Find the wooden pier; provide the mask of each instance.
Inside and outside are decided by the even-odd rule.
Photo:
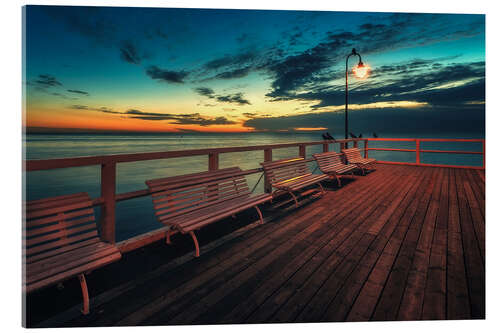
[[[317,322],[440,319],[485,319],[485,170],[408,165],[378,164],[376,171],[349,181],[340,190],[332,183],[326,194],[261,225],[257,223],[241,225],[212,239],[215,230],[208,230],[199,237],[203,256],[193,259],[191,244],[177,235],[172,248],[160,240],[124,254],[121,261],[94,272],[89,276],[92,312],[86,316],[79,314],[80,300],[78,286],[69,282],[64,286],[72,292],[59,293],[56,287],[28,295],[27,324],[32,327],[209,324],[236,323]],[[59,303],[58,313],[48,313],[46,297],[51,297],[50,303]],[[217,223],[221,229],[236,222],[230,218]]]

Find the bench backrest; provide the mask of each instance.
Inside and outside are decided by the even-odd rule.
[[[271,184],[275,184],[288,180],[311,174],[311,173],[306,163],[305,159],[301,157],[292,158],[260,163],[268,180]]]
[[[346,157],[347,162],[350,163],[355,163],[363,159],[360,152],[359,148],[351,148],[347,149],[343,149],[342,151]]]
[[[158,179],[145,181],[152,195],[155,214],[160,222],[167,220],[174,217],[194,211],[198,209],[225,201],[239,198],[248,197],[251,193],[241,169],[237,167],[223,169]]]
[[[330,170],[335,169],[339,167],[345,166],[345,165],[342,159],[342,154],[335,152],[323,152],[325,153],[312,154],[315,159],[321,171],[322,170]]]
[[[23,229],[23,256],[28,264],[43,259],[48,258],[61,253],[95,243],[100,241],[91,200],[88,194],[83,192],[75,194],[66,195],[25,202],[25,219]]]

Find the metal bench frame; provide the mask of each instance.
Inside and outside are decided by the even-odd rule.
[[[166,234],[166,244],[171,244],[171,236],[178,232],[192,236],[195,248],[195,257],[199,257],[200,253],[199,246],[195,231],[207,225],[229,216],[233,216],[237,213],[252,207],[256,209],[261,223],[263,223],[263,217],[258,205],[271,200],[271,194],[252,195],[241,169],[237,167],[223,169],[145,181],[148,187],[152,197],[156,217],[160,223],[170,226]]]
[[[361,155],[360,149],[358,148],[351,148],[347,149],[343,149],[342,152],[346,158],[347,163],[350,164],[357,165],[362,171],[363,175],[365,175],[367,169],[375,169],[374,165],[377,163],[376,159],[370,158],[363,158]]]
[[[325,192],[320,182],[328,178],[328,175],[315,175],[311,173],[306,163],[305,159],[301,157],[284,159],[268,162],[262,162],[261,164],[267,179],[272,187],[276,189],[272,194],[274,198],[279,191],[284,191],[289,193],[293,199],[297,208],[298,206],[298,201],[294,192],[300,191],[304,188],[314,184],[318,184],[320,194],[323,195]]]
[[[336,178],[339,187],[342,187],[340,176],[347,174],[354,175],[354,170],[361,169],[359,166],[355,165],[344,164],[341,153],[333,152],[325,152],[323,153],[313,154],[313,157],[316,161],[320,170],[331,178]]]

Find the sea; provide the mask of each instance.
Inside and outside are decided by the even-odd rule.
[[[23,138],[24,160],[47,159],[167,151],[289,143],[318,141],[322,141],[320,132],[279,132],[277,133],[190,133],[140,134],[135,133],[119,134],[90,134],[82,133],[26,134]],[[24,200],[30,200],[85,191],[93,198],[100,197],[100,166],[90,166],[38,171],[23,172]],[[195,156],[169,159],[123,163],[117,164],[116,193],[122,193],[146,188],[145,180],[206,171],[208,166],[208,156]],[[142,197],[116,203],[116,240],[120,241],[158,228],[163,226],[154,219],[151,197]],[[264,157],[263,150],[222,154],[219,157],[219,168],[238,166],[243,170],[258,168]],[[482,156],[469,154],[451,154],[421,153],[421,163],[482,166]],[[380,138],[431,138],[484,139],[484,133],[451,133],[379,133]],[[474,142],[451,143],[447,142],[423,142],[420,149],[482,151],[482,144]],[[415,162],[415,152],[369,151],[369,157],[387,161]],[[375,142],[371,141],[368,147],[401,148],[415,149],[415,142]],[[273,149],[273,160],[298,156],[298,147]],[[262,193],[264,189],[261,174],[247,175],[248,186],[256,193]],[[306,147],[306,157],[322,151],[322,145]],[[312,172],[320,173],[314,162],[309,164]],[[330,150],[339,151],[339,144],[331,144]],[[98,207],[95,214],[99,220],[100,211]],[[371,134],[363,134],[363,137],[371,137]],[[341,135],[333,136],[341,140]]]

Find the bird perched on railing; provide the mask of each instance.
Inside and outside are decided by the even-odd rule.
[[[329,132],[328,133],[327,131],[326,136],[328,139],[328,140],[332,140],[335,141],[335,138],[331,136]]]
[[[373,136],[374,138],[378,138],[378,135],[374,132],[373,131]]]
[[[351,137],[352,138],[357,138],[357,136],[351,132],[349,133]]]
[[[362,133],[358,135],[358,138],[362,138]]]
[[[323,133],[322,136],[323,140],[329,140],[327,136],[325,136],[327,135]]]

